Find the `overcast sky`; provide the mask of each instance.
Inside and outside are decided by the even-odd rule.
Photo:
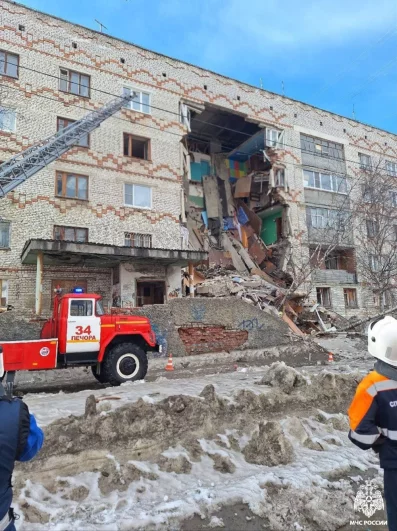
[[[351,117],[354,104],[356,119],[397,133],[397,0],[319,0],[308,2],[300,0],[70,0],[22,0],[23,4],[97,30],[96,18],[108,27],[107,33],[152,50],[187,61],[259,87],[261,78],[264,89],[280,93],[284,83],[285,95],[343,115]]]

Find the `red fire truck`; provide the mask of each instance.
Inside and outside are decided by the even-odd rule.
[[[7,381],[11,386],[16,371],[46,370],[79,366],[91,366],[93,374],[99,382],[114,385],[144,378],[148,369],[147,351],[158,350],[156,339],[149,320],[145,317],[126,315],[105,315],[100,295],[84,293],[81,288],[77,288],[69,294],[57,293],[54,300],[52,317],[43,326],[41,332],[41,340],[1,342],[3,348],[4,368],[8,374]]]

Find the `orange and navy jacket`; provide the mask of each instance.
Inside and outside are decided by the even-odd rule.
[[[385,468],[397,468],[397,381],[390,379],[374,370],[363,379],[357,388],[355,396],[348,411],[350,426],[349,438],[355,444],[365,450],[375,447],[379,447],[380,467]]]

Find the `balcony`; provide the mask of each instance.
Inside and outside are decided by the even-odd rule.
[[[352,273],[345,270],[333,269],[315,269],[312,273],[312,280],[317,283],[332,284],[336,283],[341,284],[357,284],[357,277],[356,272]]]
[[[347,231],[348,230],[339,231],[331,229],[325,229],[308,226],[308,237],[309,243],[317,243],[325,245],[352,246],[354,245],[353,237],[353,233],[351,230]]]

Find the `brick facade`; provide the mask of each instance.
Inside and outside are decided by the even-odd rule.
[[[1,81],[6,87],[0,94],[1,105],[15,109],[17,113],[15,133],[1,132],[0,161],[5,159],[34,143],[56,132],[57,117],[76,120],[123,92],[123,87],[133,88],[150,93],[151,115],[124,109],[91,134],[89,148],[75,147],[0,201],[0,216],[11,223],[10,249],[0,249],[0,271],[3,279],[9,279],[9,300],[11,304],[30,305],[34,291],[34,268],[21,265],[20,256],[25,242],[31,238],[53,239],[53,225],[87,227],[91,242],[123,245],[125,232],[152,233],[153,247],[166,248],[181,248],[180,229],[182,175],[181,141],[187,131],[179,121],[179,107],[181,100],[198,104],[210,103],[246,116],[249,120],[262,126],[273,126],[285,131],[285,148],[281,155],[288,177],[289,189],[283,193],[289,208],[292,247],[295,260],[308,260],[305,193],[302,176],[300,134],[305,132],[321,138],[331,138],[343,144],[347,175],[358,175],[358,151],[397,160],[397,136],[379,129],[237,81],[180,61],[175,60],[108,36],[29,9],[5,0],[0,0],[0,48],[19,55],[19,79],[2,76]],[[55,196],[55,175],[58,170],[89,176],[89,200],[66,199]],[[62,92],[57,88],[60,68],[73,70],[91,77],[90,99]],[[141,184],[152,187],[152,209],[140,209],[125,207],[122,187],[126,183]],[[123,132],[151,139],[151,160],[139,160],[123,156]],[[93,272],[92,289],[111,292],[111,276],[108,270]],[[336,310],[349,316],[358,310],[344,310],[343,285],[332,285],[333,303]],[[362,290],[357,284],[360,311],[364,313],[371,308],[372,294]],[[57,273],[67,277],[69,270],[63,266]],[[53,273],[47,268],[46,288]],[[69,272],[78,277],[85,272]],[[18,29],[22,23],[24,31]]]

